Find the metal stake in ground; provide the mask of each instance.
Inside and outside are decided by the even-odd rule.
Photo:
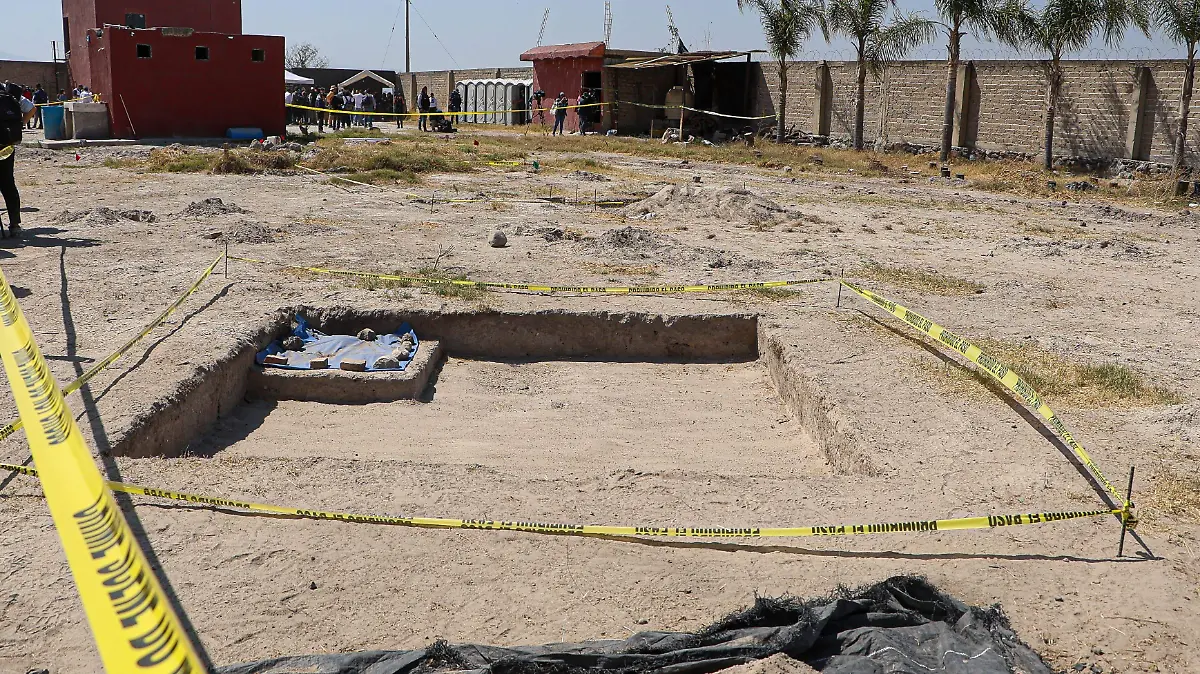
[[[839,276],[837,287],[837,297],[836,308],[840,308],[840,304],[842,292],[843,287],[842,282],[844,279],[844,267],[843,267]]]
[[[229,243],[227,238],[225,244],[224,269],[224,277],[228,280],[229,256]]]
[[[1123,548],[1126,535],[1133,505],[1131,501],[1133,483],[1135,471],[1135,467],[1131,465],[1127,490],[1127,497],[1122,509],[1122,526],[1118,554],[1118,558],[1123,557]]]

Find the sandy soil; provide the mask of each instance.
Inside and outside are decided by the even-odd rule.
[[[937,184],[844,176],[798,177],[778,171],[599,155],[611,182],[495,170],[433,178],[420,192],[563,192],[653,193],[670,184],[723,192],[618,212],[547,203],[435,205],[410,203],[401,190],[339,188],[306,176],[157,175],[103,167],[104,150],[82,156],[23,150],[18,162],[30,236],[21,248],[0,248],[0,260],[60,381],[67,381],[116,347],[181,292],[230,240],[235,255],[390,272],[438,264],[474,278],[561,283],[667,283],[821,276],[870,261],[950,274],[984,284],[983,293],[945,294],[878,282],[870,285],[968,336],[1032,342],[1075,359],[1130,363],[1184,397],[1181,405],[1142,407],[1055,406],[1116,483],[1134,463],[1142,476],[1134,499],[1153,504],[1156,475],[1190,474],[1197,466],[1198,217],[1087,202],[1030,201]],[[373,290],[236,263],[139,348],[68,400],[110,477],[168,488],[347,511],[626,524],[797,525],[1096,508],[1098,494],[1027,416],[981,386],[953,392],[938,380],[943,361],[879,311],[826,285],[803,287],[782,299],[754,295],[583,297],[489,292],[481,301],[494,307],[637,310],[669,313],[754,310],[794,350],[793,366],[821,384],[856,438],[861,470],[830,466],[811,431],[789,417],[761,365],[448,362],[432,402],[356,407],[252,401],[221,422],[186,459],[130,459],[103,456],[110,433],[245,333],[268,309],[294,303],[443,307],[463,304],[419,289]],[[228,664],[284,654],[422,646],[437,638],[504,645],[622,636],[641,629],[695,629],[763,594],[813,595],[902,573],[922,574],[967,603],[1001,603],[1019,633],[1059,669],[1083,662],[1116,672],[1200,670],[1200,567],[1197,522],[1148,510],[1130,558],[1114,560],[1119,527],[1111,519],[987,531],[714,544],[577,539],[510,533],[432,531],[262,518],[140,501],[128,510],[215,663]],[[0,672],[97,672],[101,668],[53,526],[35,481],[0,479],[0,564],[5,598],[0,611]],[[239,205],[246,213],[184,214],[190,204],[211,196]],[[20,434],[0,444],[0,459],[19,463],[29,455]],[[88,212],[98,208],[154,211],[154,223]],[[508,249],[486,245],[496,228],[509,233]]]

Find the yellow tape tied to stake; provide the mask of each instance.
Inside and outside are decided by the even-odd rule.
[[[371,515],[277,506],[214,496],[171,491],[111,481],[107,485],[113,491],[210,507],[239,509],[251,512],[319,520],[333,520],[351,523],[403,526],[419,528],[512,531],[539,534],[589,536],[628,536],[694,538],[749,538],[839,536],[983,529],[1060,522],[1118,514],[1121,510],[1107,510],[1029,513],[883,523],[790,527],[746,527],[738,528],[586,525],[505,520],[493,520]],[[38,471],[24,466],[0,463],[0,468],[38,478]]]
[[[29,442],[43,490],[106,670],[114,674],[198,674],[206,670],[166,597],[104,479],[96,467],[58,387],[55,384],[9,284],[0,271],[0,354],[22,419],[26,422]]]
[[[196,292],[203,283],[213,273],[217,266],[224,258],[223,253],[208,266],[204,272],[190,288],[135,336],[116,351],[96,364],[63,389],[63,396],[68,395],[81,388],[98,374],[124,355],[164,322],[189,298]],[[24,426],[22,420],[17,420],[0,429],[0,441],[5,440],[18,430]]]
[[[843,279],[841,284],[938,342],[950,348],[981,368],[1037,412],[1058,434],[1070,448],[1074,454],[1117,502],[1123,504],[1123,508],[1117,512],[1128,525],[1136,526],[1136,519],[1131,511],[1131,504],[1105,476],[1084,448],[1032,386],[1000,361],[967,340],[911,310]]]
[[[832,279],[786,280],[722,284],[663,286],[561,286],[427,278],[423,277],[381,274],[376,273],[289,265],[242,257],[230,256],[230,260],[273,266],[281,268],[326,275],[363,278],[428,285],[450,285],[464,287],[487,288],[553,293],[612,294],[651,293],[700,293],[751,289],[788,287],[825,282]]]

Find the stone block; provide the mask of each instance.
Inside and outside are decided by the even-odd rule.
[[[340,367],[342,370],[356,372],[365,372],[367,369],[367,364],[365,360],[359,359],[345,359],[341,362]]]

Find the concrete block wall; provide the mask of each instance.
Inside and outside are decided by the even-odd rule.
[[[1064,78],[1056,117],[1055,154],[1091,157],[1127,157],[1139,66],[1150,68],[1152,75],[1143,110],[1144,132],[1148,136],[1149,160],[1171,162],[1185,63],[1177,60],[1149,61],[1064,61]],[[1042,149],[1046,103],[1046,62],[1037,60],[975,61],[978,92],[976,148],[1038,153]],[[881,135],[887,143],[907,142],[932,145],[940,144],[945,91],[946,65],[941,61],[906,61],[889,66],[881,76],[867,76],[864,136],[868,147]],[[796,62],[790,66],[786,125],[813,133],[817,62]],[[853,133],[856,90],[856,64],[852,62],[828,62],[832,85],[831,135],[849,138]],[[763,61],[754,115],[775,115],[779,90],[778,65]],[[1200,163],[1200,120],[1190,125],[1187,161]]]
[[[422,87],[428,87],[430,92],[438,97],[439,103],[444,109],[448,104],[449,95],[458,81],[477,79],[533,79],[533,67],[518,67],[516,68],[487,68],[403,73],[400,77],[400,87],[411,107]]]
[[[33,88],[40,83],[51,96],[51,100],[56,99],[58,91],[54,90],[56,68],[54,62],[22,61],[0,60],[0,82],[9,81]],[[57,67],[59,88],[69,92],[73,87],[69,80],[66,63],[60,63]]]

